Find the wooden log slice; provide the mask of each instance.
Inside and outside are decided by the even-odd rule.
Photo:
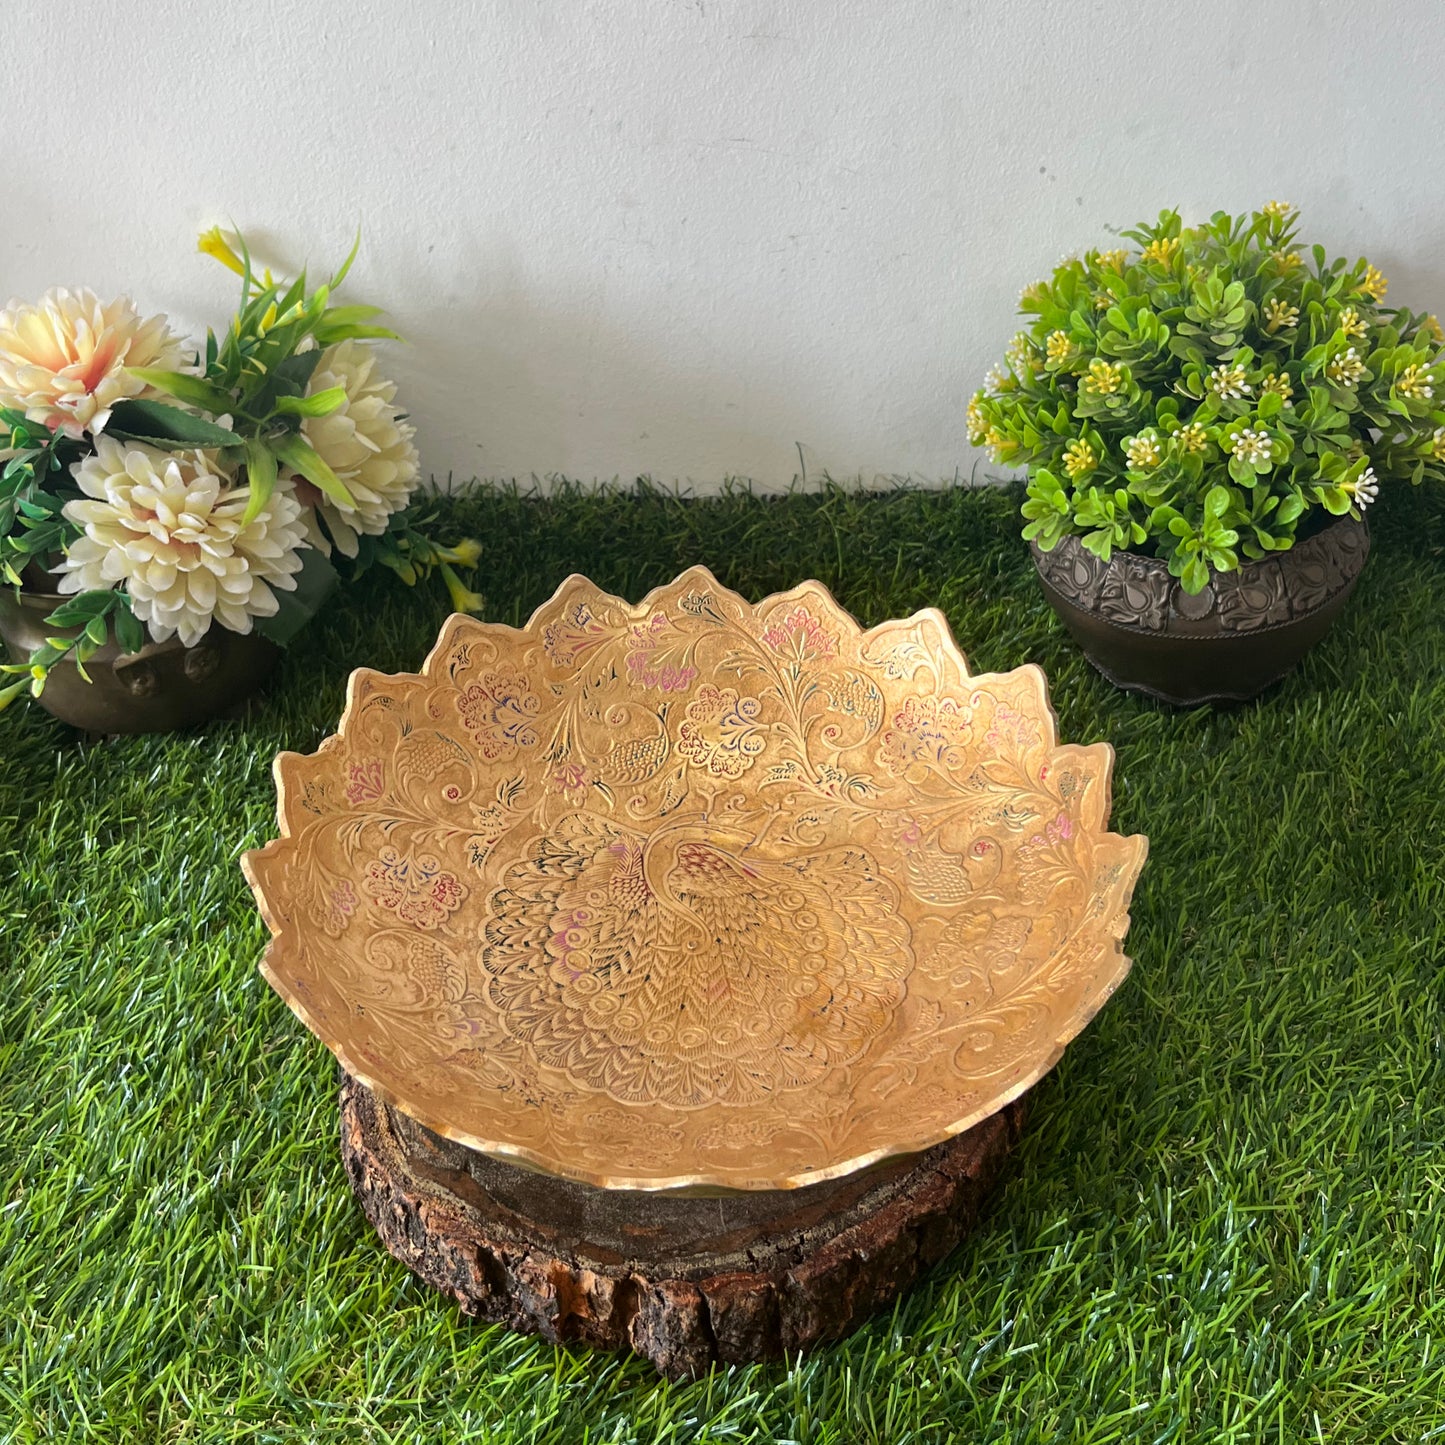
[[[695,1376],[716,1363],[742,1363],[780,1357],[847,1334],[946,1255],[972,1225],[1023,1124],[1025,1101],[1019,1101],[959,1137],[917,1155],[892,1160],[840,1180],[795,1189],[708,1197],[595,1188],[522,1169],[448,1141],[378,1099],[364,1085],[344,1074],[340,1094],[342,1156],[354,1189],[387,1249],[432,1286],[452,1296],[466,1314],[560,1342],[632,1348],[673,1379]]]

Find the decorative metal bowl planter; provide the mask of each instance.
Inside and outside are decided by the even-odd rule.
[[[428,1158],[471,1204],[499,1166],[544,1172],[618,1206],[658,1192],[728,1196],[813,1189],[946,1144],[1000,1113],[1045,1073],[1126,975],[1127,907],[1147,841],[1108,832],[1111,748],[1059,744],[1040,669],[973,677],[937,611],[863,631],[816,582],[751,605],[696,568],[632,606],[573,576],[522,630],[452,617],[419,675],[353,674],[341,728],[312,755],[276,759],[281,838],[242,860],[273,936],[262,969],[293,1010],[336,1054],[371,1120],[402,1118],[412,1164]],[[381,1150],[353,1128],[348,1153],[359,1190],[375,1197]],[[470,1194],[436,1152],[457,1145],[479,1158]],[[668,1241],[658,1239],[617,1268],[636,1279]],[[575,1268],[586,1241],[557,1239],[546,1242]],[[538,1329],[536,1312],[509,1305],[499,1316]],[[428,1275],[485,1314],[482,1298]]]

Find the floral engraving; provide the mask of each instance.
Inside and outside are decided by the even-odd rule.
[[[578,601],[569,608],[563,617],[547,625],[543,633],[543,649],[556,667],[570,667],[580,658],[603,643],[608,635],[608,629],[598,622],[586,601]]]
[[[838,640],[802,605],[792,608],[783,618],[764,628],[762,639],[770,648],[786,657],[800,662],[827,659],[836,655]]]
[[[539,737],[534,723],[541,709],[540,698],[530,688],[526,675],[514,667],[503,666],[485,673],[458,696],[457,705],[463,724],[475,737],[482,757],[489,761],[512,756],[518,748],[535,747]]]
[[[669,692],[681,692],[687,690],[699,674],[697,668],[669,655],[669,634],[671,630],[666,614],[658,611],[646,623],[631,627],[627,643],[627,666],[631,680],[641,687]]]
[[[931,770],[959,766],[963,757],[963,750],[972,738],[972,709],[950,698],[925,697],[908,699],[894,716],[890,727],[884,732],[877,756],[878,763],[891,774],[911,782],[921,781]]]
[[[706,684],[699,688],[686,710],[686,716],[678,731],[677,751],[693,765],[719,778],[739,779],[764,749],[765,741],[757,724],[761,703],[754,697],[740,697],[735,689]]]
[[[379,859],[367,866],[364,876],[364,887],[369,897],[383,908],[393,912],[403,921],[424,929],[433,929],[459,906],[468,891],[454,874],[442,869],[439,859],[426,855],[413,856],[401,854],[393,847],[382,848]]]
[[[347,801],[354,806],[375,801],[380,798],[384,789],[382,763],[375,759],[350,764],[348,771],[348,781],[345,793]]]
[[[814,583],[754,608],[698,569],[633,607],[574,578],[522,631],[453,618],[424,673],[389,679],[366,673],[352,689],[342,733],[308,758],[289,754],[279,763],[285,836],[246,861],[275,932],[267,975],[325,1040],[414,1114],[445,1124],[456,1139],[595,1182],[707,1180],[741,1188],[778,1188],[851,1167],[850,1161],[929,1144],[989,1113],[999,1097],[1047,1066],[1129,966],[1119,947],[1144,843],[1106,832],[1107,748],[1059,748],[1038,670],[972,678],[935,613],[864,632]]]

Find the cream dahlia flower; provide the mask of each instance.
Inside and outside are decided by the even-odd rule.
[[[143,319],[126,296],[104,304],[88,288],[74,292],[55,287],[34,306],[13,302],[0,315],[0,403],[24,412],[28,418],[77,438],[103,431],[115,402],[147,393],[146,385],[126,372],[128,367],[180,368],[184,360],[181,340],[171,334],[164,315]]]
[[[308,388],[309,395],[335,386],[345,389],[347,400],[328,416],[303,419],[302,430],[306,440],[337,475],[354,498],[354,506],[342,506],[304,482],[298,480],[297,491],[320,512],[338,549],[348,556],[357,556],[359,535],[379,535],[386,530],[391,515],[405,506],[419,476],[418,454],[413,443],[414,428],[402,420],[394,402],[396,386],[376,372],[373,349],[355,340],[345,340],[323,351]],[[324,547],[324,540],[313,528],[309,540]]]
[[[214,620],[235,633],[249,633],[253,617],[273,615],[279,608],[272,589],[293,590],[303,562],[297,552],[305,540],[300,504],[288,488],[278,486],[254,519],[244,522],[249,489],[232,487],[213,455],[202,452],[167,453],[142,444],[98,436],[95,451],[70,469],[86,498],[67,503],[63,511],[86,534],[69,546],[59,590],[70,593],[125,585],[134,612],[158,642],[176,635],[186,647],[196,645]]]

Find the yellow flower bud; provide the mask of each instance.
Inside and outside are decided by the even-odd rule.
[[[443,560],[464,568],[474,568],[478,563],[482,554],[482,547],[479,540],[468,538],[450,547],[438,549],[438,554]]]
[[[479,594],[466,588],[450,565],[443,562],[440,568],[441,573],[448,590],[454,611],[464,613],[479,613],[484,605],[484,598]]]
[[[1070,478],[1076,478],[1094,470],[1098,463],[1098,459],[1090,443],[1081,437],[1067,444],[1064,454],[1063,466],[1066,473]]]
[[[218,261],[238,275],[243,275],[245,270],[244,264],[230,244],[219,226],[213,226],[198,237],[198,250]]]

